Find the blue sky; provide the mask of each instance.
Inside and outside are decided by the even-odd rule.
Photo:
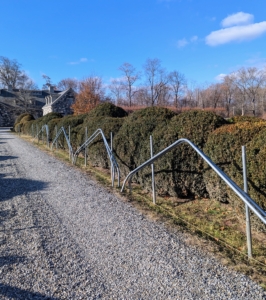
[[[266,65],[266,0],[260,0],[146,0],[66,0],[62,1],[54,0],[0,0],[0,55],[16,60],[21,63],[22,67],[37,84],[41,88],[43,83],[42,74],[49,75],[54,83],[66,77],[81,79],[89,75],[101,76],[107,85],[111,78],[122,77],[118,68],[125,62],[131,63],[137,70],[141,71],[146,60],[156,58],[160,59],[163,67],[169,72],[175,70],[183,73],[190,83],[201,85],[214,82],[219,74],[227,74],[243,67],[255,66],[260,68]]]

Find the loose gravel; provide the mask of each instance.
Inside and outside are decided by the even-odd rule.
[[[262,288],[245,276],[223,266],[212,256],[193,246],[187,246],[185,235],[171,233],[162,225],[146,218],[128,203],[122,201],[76,169],[71,167],[41,151],[9,132],[0,131],[0,299],[7,299],[217,299],[266,299],[266,294]]]

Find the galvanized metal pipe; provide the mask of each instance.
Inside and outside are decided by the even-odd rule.
[[[68,130],[69,128],[69,134],[68,139],[69,137],[69,142],[71,145],[71,133],[70,124]],[[71,161],[71,155],[70,146],[69,149],[69,158]]]
[[[57,125],[55,127],[56,135],[57,137],[58,131]],[[56,149],[58,149],[58,142],[56,138]]]
[[[63,133],[65,137],[69,150],[69,151],[71,155],[71,159],[73,164],[73,150],[69,139],[64,128],[65,127],[61,127],[52,143],[51,148],[52,150],[55,143],[56,143],[61,133]]]
[[[113,166],[113,164],[111,164],[111,175],[112,187],[114,187],[114,180],[115,174]],[[110,134],[110,149],[112,155],[113,148],[112,133],[111,131]]]
[[[85,147],[84,152],[84,163],[86,167],[87,165],[87,147]],[[89,128],[85,127],[85,143],[88,138],[88,130],[87,129]]]
[[[47,134],[47,146],[49,149],[49,129],[48,125],[46,125],[47,127],[46,126]]]
[[[114,173],[116,169],[116,171],[118,176],[118,188],[120,185],[120,171],[117,163],[108,144],[106,139],[101,129],[97,129],[88,139],[88,140],[79,147],[73,155],[73,162],[75,165],[77,157],[82,150],[89,146],[98,135],[101,135],[109,158],[111,164],[114,169]]]
[[[252,240],[251,231],[250,214],[249,209],[247,205],[248,204],[245,204],[246,218],[246,229],[247,241],[248,257],[251,258],[252,256]],[[247,171],[246,162],[246,147],[244,146],[242,146],[242,156],[243,174],[244,190],[247,194],[248,192]]]
[[[152,188],[153,200],[153,204],[156,204],[156,195],[155,184],[154,169],[154,165],[152,162],[151,167],[152,183]],[[150,149],[151,159],[153,156],[153,140],[151,134],[150,136]]]
[[[122,187],[121,192],[123,192],[126,182],[130,182],[132,176],[137,172],[143,168],[149,165],[168,152],[182,143],[186,143],[190,145],[219,176],[240,198],[244,202],[260,219],[266,225],[266,212],[251,198],[231,179],[216,165],[215,165],[211,159],[200,150],[197,146],[187,139],[182,138],[178,140],[157,154],[129,173],[123,183]]]

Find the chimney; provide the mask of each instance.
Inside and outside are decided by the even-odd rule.
[[[54,93],[54,87],[50,85],[49,88],[50,94]]]
[[[8,87],[8,91],[12,91],[13,90],[12,85],[9,84]]]

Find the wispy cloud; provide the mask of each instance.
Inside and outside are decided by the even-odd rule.
[[[231,15],[226,18],[222,20],[222,26],[226,28],[211,32],[208,36],[205,37],[205,41],[207,45],[211,46],[215,46],[232,42],[239,42],[251,40],[256,38],[260,36],[266,32],[266,21],[261,22],[257,23],[253,23],[253,15],[241,12]]]
[[[192,43],[197,41],[198,40],[198,36],[194,36],[190,38],[190,40]]]
[[[86,58],[80,58],[78,61],[70,62],[67,64],[74,65],[75,65],[88,62],[88,59]]]
[[[177,45],[178,48],[182,48],[186,46],[190,43],[194,43],[198,41],[198,37],[196,36],[192,36],[189,40],[185,38],[178,40],[176,45]]]
[[[177,47],[180,48],[185,47],[188,43],[188,41],[184,38],[177,41]]]

